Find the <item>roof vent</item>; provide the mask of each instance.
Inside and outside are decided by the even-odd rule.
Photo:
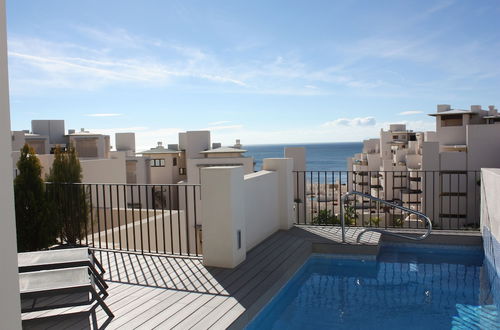
[[[163,145],[161,141],[158,141],[157,144],[158,147],[163,147]]]

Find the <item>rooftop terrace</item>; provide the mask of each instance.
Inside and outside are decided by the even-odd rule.
[[[125,328],[176,328],[180,329],[237,328],[243,327],[284,284],[304,262],[311,253],[328,251],[340,246],[341,232],[339,227],[300,226],[287,231],[279,231],[257,246],[248,253],[245,261],[234,269],[226,269],[203,266],[202,258],[148,255],[126,252],[97,250],[95,254],[101,261],[106,270],[105,278],[109,285],[109,296],[105,301],[115,316],[112,320],[100,309],[86,313],[81,307],[44,312],[28,313],[23,315],[23,326],[27,329],[66,328],[77,329],[95,329],[105,327],[109,329]],[[366,233],[360,246],[353,244],[361,228],[349,228],[345,234],[350,248],[343,253],[376,255],[380,238],[379,233]],[[36,318],[43,315],[48,318]]]

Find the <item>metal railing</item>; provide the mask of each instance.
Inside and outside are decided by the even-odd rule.
[[[353,191],[345,194],[341,199],[341,204],[340,213],[342,232],[342,242],[345,243],[346,242],[345,235],[345,214],[344,210],[346,201],[349,196],[358,196],[378,202],[403,211],[404,212],[417,216],[417,220],[419,218],[424,219],[426,223],[427,231],[423,235],[415,237],[402,234],[395,233],[390,231],[378,228],[367,228],[363,230],[358,234],[357,239],[358,244],[363,234],[367,232],[376,232],[384,234],[411,240],[422,240],[428,237],[432,230],[432,223],[429,217],[422,213],[399,205],[388,202],[370,195],[355,191]]]
[[[340,199],[346,192],[356,191],[370,195],[390,203],[425,214],[429,217],[435,230],[479,230],[480,192],[480,171],[425,171],[415,170],[393,171],[370,171],[360,166],[359,171],[294,171],[295,223],[311,225],[340,225]],[[346,225],[358,227],[426,229],[422,221],[410,221],[403,210],[356,195],[351,204],[346,209]]]
[[[188,256],[200,256],[202,243],[201,228],[198,219],[199,212],[200,186],[191,184],[93,184],[89,183],[65,184],[46,183],[47,195],[51,201],[57,205],[57,216],[63,224],[63,232],[60,239],[63,244],[72,238],[77,244],[86,245],[93,248],[107,250],[118,250],[142,253],[177,255]]]

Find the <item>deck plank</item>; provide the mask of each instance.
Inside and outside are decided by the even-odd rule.
[[[65,315],[83,309],[69,308],[53,311],[23,314],[23,319],[42,315],[55,317],[48,319],[33,319],[27,322],[27,328],[32,329],[52,328],[57,329],[93,329],[95,321],[99,327],[105,322],[109,322],[107,329],[160,328],[197,329],[218,328],[242,328],[260,309],[286,282],[314,250],[313,245],[330,244],[342,248],[340,227],[298,226],[286,231],[279,231],[268,238],[247,253],[246,260],[235,269],[226,269],[204,266],[201,258],[184,258],[161,255],[152,255],[123,251],[96,251],[95,255],[106,269],[105,279],[109,285],[108,296],[105,301],[116,317],[109,321],[107,316],[101,308],[97,308],[91,317],[69,316]],[[363,235],[362,246],[378,246],[380,234],[370,232]],[[361,230],[357,228],[347,228],[346,234],[347,246],[357,248],[355,241]]]

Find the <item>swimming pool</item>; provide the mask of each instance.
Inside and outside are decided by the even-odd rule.
[[[341,259],[326,255],[313,255],[285,286],[254,319],[246,329],[451,329],[500,329],[499,303],[500,292],[495,292],[491,289],[488,265],[483,265],[484,256],[481,248],[469,248],[436,246],[402,245],[383,245],[377,260],[349,259]],[[497,276],[493,281],[499,281]]]

